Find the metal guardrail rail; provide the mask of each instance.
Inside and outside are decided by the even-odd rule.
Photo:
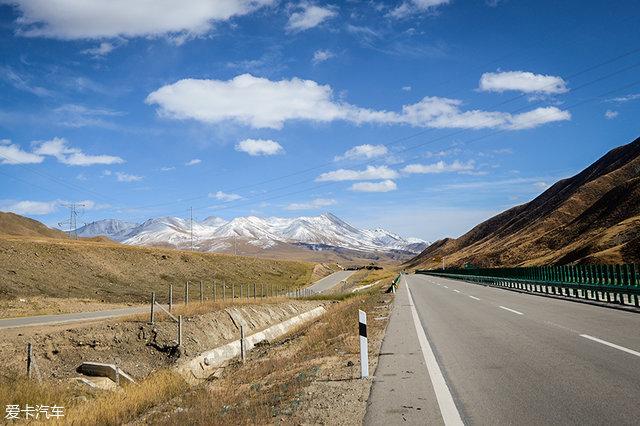
[[[442,270],[416,270],[416,273],[457,279],[479,284],[514,289],[523,291],[558,295],[640,307],[640,266],[635,264],[620,264],[614,265],[590,264],[588,265],[576,265],[500,268],[450,268]]]

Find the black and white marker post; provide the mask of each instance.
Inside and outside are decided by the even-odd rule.
[[[359,310],[359,328],[360,350],[361,377],[362,378],[366,378],[369,376],[368,353],[367,325],[366,312]]]

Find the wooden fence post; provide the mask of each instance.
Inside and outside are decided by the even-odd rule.
[[[182,315],[179,315],[178,318],[178,328],[177,341],[178,347],[181,347],[182,343]]]
[[[172,311],[173,301],[173,286],[174,285],[170,284],[169,293],[169,309],[170,313]]]
[[[204,299],[203,287],[203,283],[204,282],[200,281],[200,302],[203,303]]]
[[[32,344],[30,341],[27,346],[27,375],[30,380],[32,377]]]
[[[154,314],[155,296],[155,292],[152,292],[151,299],[150,319],[150,324],[154,324]]]
[[[241,324],[240,329],[241,338],[240,336],[241,355],[241,360],[243,364],[245,361],[245,341],[244,328]]]

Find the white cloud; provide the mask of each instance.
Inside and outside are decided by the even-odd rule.
[[[640,93],[636,93],[638,94],[631,94],[609,99],[610,102],[616,102],[623,103],[640,99]]]
[[[115,49],[115,45],[109,42],[101,42],[97,47],[91,48],[83,50],[82,53],[92,56],[96,58],[105,56]]]
[[[134,182],[142,180],[144,178],[141,176],[128,174],[123,172],[117,172],[115,173],[118,182]]]
[[[12,165],[21,164],[35,164],[40,163],[44,160],[43,156],[38,155],[22,150],[20,146],[15,144],[11,144],[11,140],[4,139],[0,141],[0,164],[8,164]]]
[[[57,124],[68,127],[77,128],[85,127],[89,126],[94,127],[115,128],[115,126],[104,118],[115,117],[124,115],[123,112],[102,108],[94,108],[76,104],[65,104],[53,110]]]
[[[56,137],[51,140],[42,142],[35,142],[36,148],[33,153],[40,155],[53,156],[60,162],[67,165],[76,166],[89,166],[99,164],[104,165],[125,163],[121,157],[106,155],[88,155],[83,153],[79,148],[68,147],[66,139]]]
[[[270,156],[284,153],[283,147],[277,142],[272,140],[252,139],[245,139],[236,144],[235,148],[237,151],[244,152],[252,156]]]
[[[160,170],[161,171],[165,172],[174,170],[177,168],[174,166],[163,166],[165,167],[161,167]]]
[[[22,215],[44,215],[49,214],[55,211],[59,201],[54,201],[46,202],[25,200],[25,201],[10,202],[0,205],[0,210],[11,212]]]
[[[507,71],[509,72],[485,73],[481,76],[479,87],[481,91],[501,92],[508,91],[518,91],[526,93],[532,93],[555,94],[567,92],[566,82],[560,77],[556,76],[537,74],[521,71]]]
[[[21,35],[31,37],[46,37],[62,39],[92,39],[122,37],[154,37],[167,35],[175,38],[178,42],[190,37],[202,35],[210,31],[215,21],[226,21],[234,17],[248,14],[262,7],[274,4],[276,0],[193,0],[181,2],[175,1],[79,0],[13,0],[9,2],[16,7],[21,15],[17,20]]]
[[[403,85],[402,90],[408,92],[412,90],[412,87],[410,86],[404,86]]]
[[[335,199],[316,198],[309,202],[303,203],[292,203],[285,207],[286,210],[309,210],[318,209],[334,205],[337,203]]]
[[[378,145],[365,144],[356,146],[348,150],[342,155],[334,157],[334,161],[346,160],[365,159],[369,159],[386,155],[388,151],[387,147],[383,145]]]
[[[360,192],[388,192],[396,190],[397,186],[395,182],[391,180],[385,180],[378,182],[362,182],[354,183],[350,188],[350,190]]]
[[[146,99],[146,103],[158,105],[158,113],[163,116],[176,119],[192,119],[207,123],[231,121],[257,128],[281,129],[286,121],[307,120],[317,122],[328,122],[339,120],[355,123],[406,124],[418,127],[447,128],[469,128],[473,129],[494,128],[513,130],[535,127],[548,122],[567,120],[571,117],[570,113],[554,107],[538,108],[528,112],[513,115],[505,112],[476,110],[462,111],[460,100],[437,97],[425,97],[417,103],[403,106],[401,112],[394,112],[362,108],[334,99],[331,86],[318,84],[314,81],[295,78],[288,80],[273,81],[244,73],[228,81],[187,79],[164,86],[153,92]]]
[[[40,97],[50,96],[53,94],[50,90],[32,83],[30,77],[19,73],[10,67],[6,66],[0,66],[0,79],[11,85],[16,89],[22,91],[27,92]],[[3,3],[0,1],[0,5]]]
[[[185,163],[185,166],[192,166],[197,165],[203,162],[202,161],[201,159],[193,159]]]
[[[618,116],[619,112],[618,111],[608,110],[604,113],[605,118],[610,119],[612,119]]]
[[[229,202],[237,200],[244,198],[243,197],[237,194],[230,193],[226,193],[222,191],[218,191],[215,193],[210,193],[209,196],[210,198],[214,198],[221,201],[225,202]]]
[[[448,4],[451,0],[405,0],[404,2],[392,10],[388,15],[394,18],[400,19],[416,13],[425,12],[431,12],[440,6]]]
[[[316,50],[313,56],[312,61],[314,64],[318,64],[322,62],[326,61],[334,57],[335,55],[334,53],[329,50]]]
[[[467,172],[475,170],[475,164],[473,160],[468,161],[465,163],[456,160],[451,163],[447,163],[444,161],[440,161],[430,164],[409,164],[402,169],[402,172],[409,174],[436,174],[450,172]]]
[[[540,182],[535,182],[534,185],[537,188],[543,190],[543,189],[547,189],[549,186],[549,184],[543,181],[538,181]]]
[[[366,170],[358,170],[340,169],[322,174],[315,180],[320,182],[325,181],[343,181],[364,180],[393,179],[399,177],[399,175],[396,171],[385,166],[367,166]]]
[[[338,15],[334,7],[323,7],[304,2],[299,5],[298,10],[290,15],[287,25],[287,30],[293,32],[308,30],[319,25],[323,22]]]

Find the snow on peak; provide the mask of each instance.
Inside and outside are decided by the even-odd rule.
[[[280,243],[298,244],[314,246],[325,246],[371,252],[380,251],[384,252],[399,251],[418,253],[426,246],[426,242],[415,238],[405,239],[398,235],[379,228],[372,230],[361,230],[349,224],[331,213],[324,213],[318,216],[305,216],[293,218],[281,218],[277,217],[261,218],[253,216],[238,217],[228,221],[218,217],[209,217],[200,222],[174,217],[162,217],[150,219],[139,225],[131,223],[114,225],[114,229],[122,229],[121,233],[111,231],[107,220],[102,228],[96,226],[93,235],[105,235],[111,237],[117,233],[119,240],[127,244],[139,245],[170,244],[179,247],[188,247],[192,242],[197,247],[205,241],[209,247],[228,247],[227,240],[242,240],[257,247],[268,248]]]

